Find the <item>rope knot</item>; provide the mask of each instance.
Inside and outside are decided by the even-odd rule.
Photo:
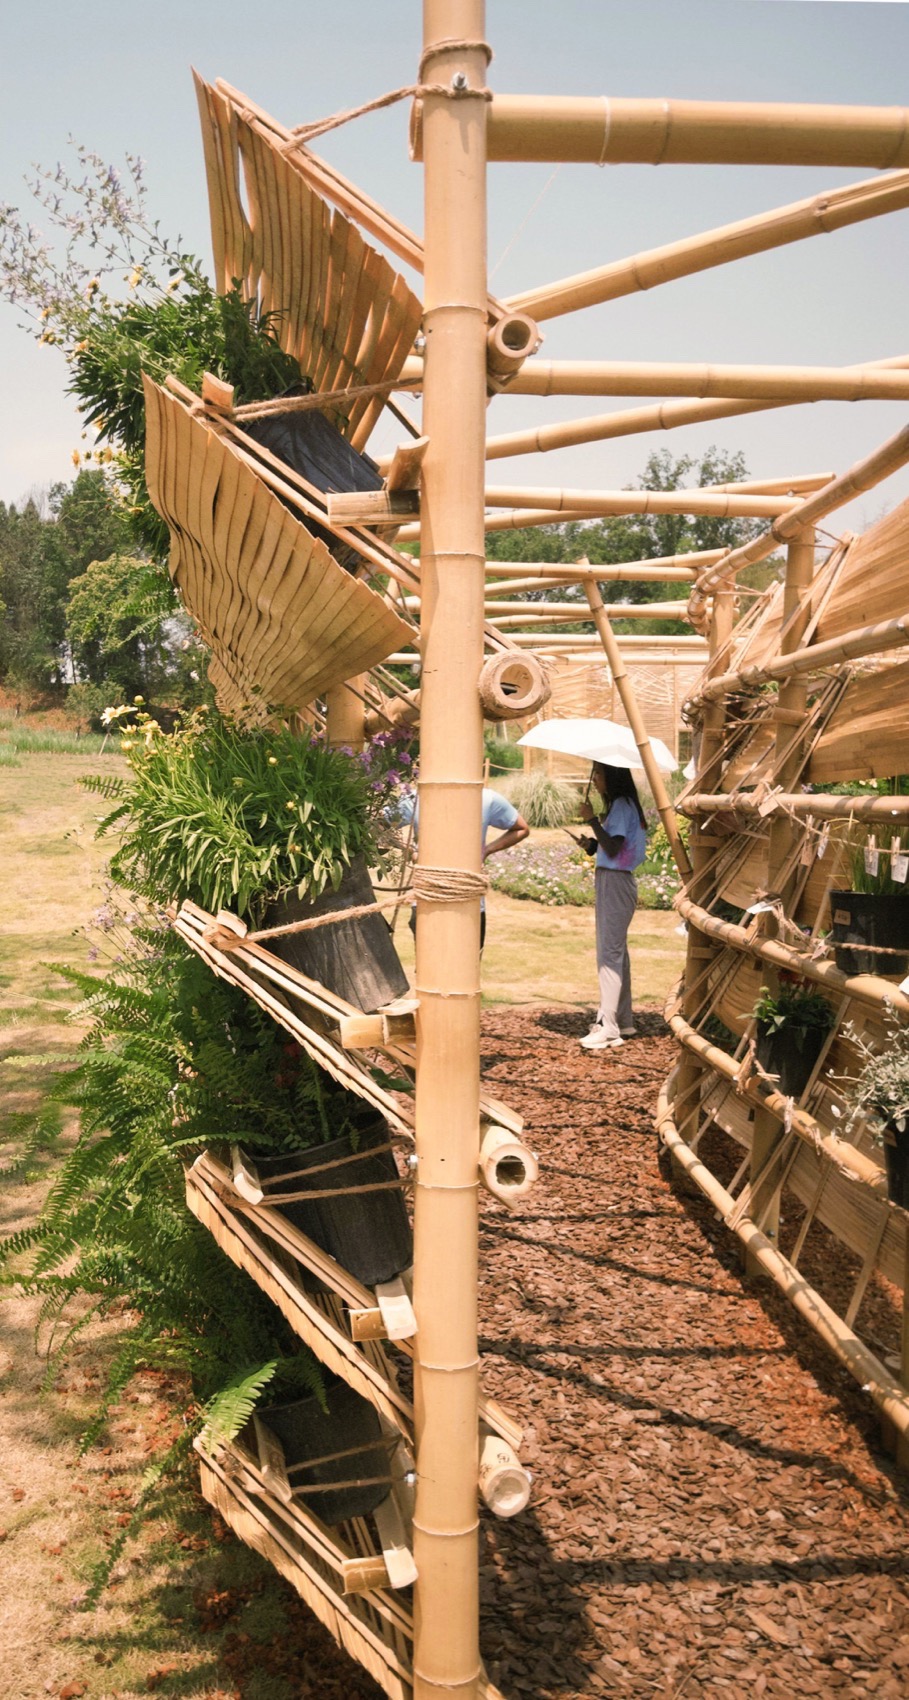
[[[415,896],[423,901],[444,903],[473,901],[483,896],[488,888],[489,882],[485,873],[476,873],[462,869],[417,867],[413,871],[412,888]]]

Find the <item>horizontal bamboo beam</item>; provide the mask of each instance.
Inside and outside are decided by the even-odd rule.
[[[674,905],[684,920],[709,937],[715,938],[745,954],[797,973],[826,987],[841,996],[845,995],[863,1004],[879,1010],[890,1004],[901,1014],[909,1014],[909,998],[890,981],[875,975],[847,975],[829,961],[816,960],[777,939],[760,936],[737,924],[719,920],[681,891],[674,900]]]
[[[777,807],[800,818],[876,820],[909,819],[909,797],[876,795],[845,796],[834,794],[798,792],[776,794]],[[746,793],[694,793],[679,801],[675,807],[686,815],[710,814],[732,810],[756,815],[766,793],[762,791],[753,795]]]
[[[513,310],[526,311],[539,321],[623,297],[717,266],[888,213],[909,206],[909,171],[866,179],[610,263],[510,297],[506,304]]]
[[[770,681],[786,679],[868,655],[886,652],[909,642],[909,614],[896,619],[857,629],[840,637],[789,652],[761,665],[725,673],[709,680],[692,701],[717,701],[732,691]]]
[[[566,604],[499,602],[487,601],[485,605],[487,615],[493,618],[497,626],[513,624],[518,621],[531,624],[544,623],[551,620],[562,621],[589,622],[591,618],[589,607],[585,604]],[[604,605],[609,619],[641,619],[664,618],[685,619],[687,603],[666,601],[651,603],[616,603]]]
[[[486,442],[486,459],[492,460],[525,453],[550,452],[555,449],[681,427],[778,409],[791,405],[790,401],[670,401],[534,427],[516,432],[488,436]],[[902,356],[878,362],[865,363],[868,369],[905,369],[909,364],[909,358]]]
[[[488,508],[516,508],[520,506],[546,511],[597,514],[693,514],[726,517],[778,517],[791,513],[795,504],[793,498],[787,496],[735,494],[715,491],[710,487],[653,491],[648,489],[608,491],[548,488],[536,489],[517,486],[486,487],[485,501]]]
[[[668,164],[764,164],[838,166],[884,169],[909,165],[909,108],[776,102],[769,103],[496,94],[488,114],[488,160],[513,161]]]
[[[732,400],[762,400],[784,402],[886,400],[909,401],[909,374],[872,365],[843,367],[619,361],[530,361],[525,365],[508,386],[508,394],[549,396],[558,395],[599,395],[723,397]],[[403,365],[402,380],[419,381],[422,373],[422,357],[411,355]]]
[[[815,474],[807,474],[776,478],[747,480],[735,482],[712,484],[708,487],[716,492],[788,495],[792,496],[812,493],[828,484],[835,476],[834,471]]]
[[[748,1217],[738,1217],[736,1201],[678,1134],[665,1087],[658,1097],[656,1122],[661,1140],[672,1157],[712,1203],[723,1221],[746,1247],[751,1259],[771,1277],[784,1295],[864,1389],[901,1435],[909,1435],[909,1399],[905,1389],[797,1270]]]
[[[487,573],[503,578],[533,576],[545,581],[582,583],[588,576],[600,580],[639,580],[657,582],[683,582],[693,577],[697,570],[725,557],[727,550],[717,549],[622,563],[601,562],[587,566],[577,563],[556,563],[486,560]]]
[[[486,598],[538,591],[566,589],[572,585],[585,582],[587,577],[593,576],[600,582],[626,582],[667,583],[679,585],[691,585],[693,575],[689,570],[681,569],[669,570],[659,573],[643,573],[639,575],[625,570],[617,573],[610,569],[604,569],[593,575],[585,575],[584,579],[573,577],[539,577],[487,580],[486,589]]]
[[[695,600],[702,601],[705,594],[733,576],[740,568],[767,558],[779,544],[791,541],[802,529],[813,525],[860,494],[873,487],[909,461],[909,425],[804,502],[794,513],[775,522],[767,533],[732,551],[717,565],[706,570],[697,581]],[[689,604],[693,617],[697,610]]]

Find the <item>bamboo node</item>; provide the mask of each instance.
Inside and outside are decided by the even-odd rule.
[[[480,672],[478,687],[484,718],[493,721],[522,718],[537,712],[551,697],[551,687],[546,669],[537,655],[504,651],[488,658]]]

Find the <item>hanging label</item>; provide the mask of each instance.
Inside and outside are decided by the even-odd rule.
[[[800,863],[804,866],[810,866],[814,859],[815,851],[813,837],[813,830],[814,818],[813,814],[808,814],[805,823],[805,834],[800,855]]]
[[[899,984],[898,990],[902,993],[909,995],[909,975]]]
[[[817,860],[823,859],[829,843],[830,833],[829,823],[825,823],[817,846]]]
[[[769,792],[759,803],[757,811],[759,816],[763,818],[775,811],[778,806],[779,796],[782,788],[778,787]]]
[[[891,856],[891,871],[892,879],[898,883],[905,883],[909,874],[909,854],[899,854]]]
[[[877,876],[879,867],[879,852],[876,842],[876,837],[873,833],[868,839],[864,851],[864,866],[866,874],[870,876]]]

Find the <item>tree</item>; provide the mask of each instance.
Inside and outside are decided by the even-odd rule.
[[[510,561],[574,562],[585,555],[596,566],[633,562],[710,549],[735,547],[753,537],[760,526],[749,519],[683,515],[632,515],[487,534],[487,559]],[[634,489],[664,491],[744,481],[749,476],[743,453],[722,451],[711,445],[699,459],[688,455],[674,460],[668,448],[651,453]],[[609,579],[605,573],[600,583],[605,601],[639,603],[679,600],[679,585]],[[681,634],[691,630],[684,621],[656,619],[614,622],[618,632]],[[528,593],[527,600],[583,600],[582,592],[573,586]],[[585,625],[575,629],[594,629]]]

